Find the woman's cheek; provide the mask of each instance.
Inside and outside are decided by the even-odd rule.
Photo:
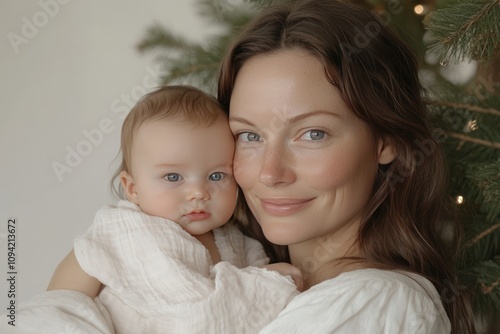
[[[248,184],[252,177],[252,174],[258,174],[258,155],[256,150],[250,149],[239,149],[237,146],[235,153],[233,167],[233,171],[236,182],[243,188]]]

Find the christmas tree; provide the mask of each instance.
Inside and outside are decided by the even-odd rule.
[[[490,333],[499,331],[498,323],[500,316],[500,99],[500,0],[463,0],[444,4],[437,3],[424,20],[425,26],[432,36],[428,50],[434,55],[440,66],[448,66],[464,61],[477,63],[476,73],[469,81],[458,85],[453,85],[440,78],[428,83],[428,90],[433,92],[429,105],[432,111],[437,125],[446,131],[448,139],[444,143],[450,168],[451,179],[449,192],[453,195],[463,217],[466,233],[463,248],[463,256],[459,269],[464,283],[474,291],[474,306],[478,319],[478,327],[490,327]]]
[[[500,43],[500,0],[429,0],[409,1],[387,0],[351,0],[376,12],[411,44],[421,61],[421,78],[435,125],[446,133],[445,147],[450,168],[450,192],[464,222],[465,236],[463,243],[463,254],[459,262],[459,272],[465,288],[473,291],[474,305],[479,331],[495,331],[500,313]],[[199,0],[198,4],[203,17],[220,27],[221,34],[210,37],[205,44],[194,43],[170,32],[159,23],[152,25],[138,46],[140,51],[154,51],[158,56],[158,61],[166,74],[162,79],[164,84],[185,83],[197,86],[210,93],[215,93],[218,66],[229,43],[238,32],[259,8],[273,2],[264,0]]]

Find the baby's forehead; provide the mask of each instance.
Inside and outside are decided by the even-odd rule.
[[[149,126],[144,128],[144,132],[139,135],[133,147],[131,155],[131,164],[136,171],[157,171],[162,174],[166,170],[188,175],[203,175],[215,171],[223,171],[229,174],[232,169],[235,145],[234,138],[229,130],[224,128],[219,123],[206,127],[173,126],[169,128],[165,124],[165,131],[161,131],[162,127]]]
[[[154,120],[146,122],[140,126],[133,140],[132,147],[132,154],[137,153],[150,154],[170,152],[173,154],[183,155],[183,150],[195,151],[199,151],[200,147],[209,150],[234,150],[234,138],[230,130],[228,122],[226,118],[222,118],[209,125],[197,125],[185,120],[169,119]]]
[[[167,136],[172,135],[172,136],[184,134],[187,135],[203,132],[204,133],[215,132],[230,128],[228,118],[224,115],[219,118],[208,122],[194,121],[185,117],[149,119],[143,122],[137,128],[134,135],[134,139],[140,139],[153,137],[160,134]]]

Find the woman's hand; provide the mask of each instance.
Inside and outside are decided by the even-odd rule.
[[[304,290],[304,283],[301,270],[298,268],[288,263],[283,262],[277,263],[265,265],[260,267],[270,270],[276,271],[285,276],[291,276],[296,286],[298,291],[303,292]]]

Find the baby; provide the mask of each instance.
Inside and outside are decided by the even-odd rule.
[[[96,215],[94,223],[85,234],[75,240],[74,250],[59,264],[47,290],[66,289],[80,291],[102,303],[110,313],[117,333],[208,333],[255,333],[272,320],[301,289],[300,270],[285,263],[264,266],[269,262],[260,243],[242,234],[234,225],[232,216],[237,200],[237,186],[232,174],[232,163],[234,151],[234,138],[229,128],[226,115],[214,98],[192,87],[186,86],[167,86],[148,94],[138,102],[124,121],[121,140],[122,163],[118,172],[122,193],[127,197],[116,205],[103,208]]]

